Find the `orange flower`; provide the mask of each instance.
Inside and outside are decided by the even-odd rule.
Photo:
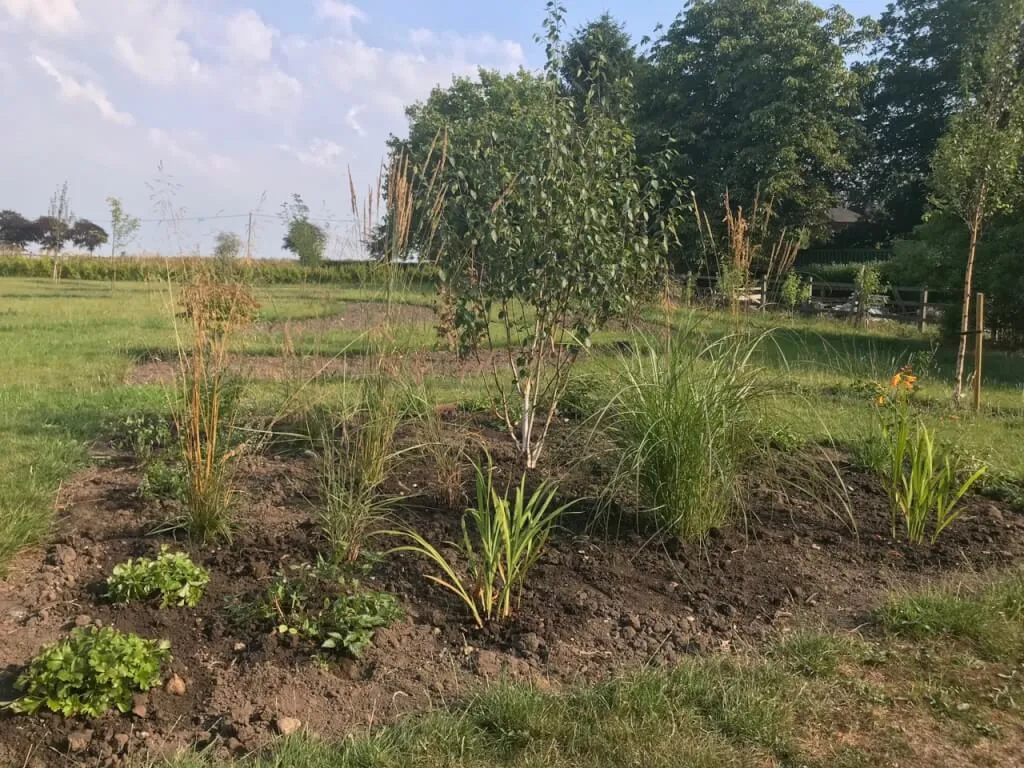
[[[879,395],[876,400],[876,405],[879,406],[884,406],[886,402],[886,397],[883,395]]]
[[[902,376],[899,372],[891,378],[889,385],[891,388],[895,388],[899,386],[902,380]]]

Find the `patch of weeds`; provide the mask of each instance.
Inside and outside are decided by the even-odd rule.
[[[68,639],[46,646],[31,663],[28,669],[14,685],[25,694],[10,705],[14,711],[29,714],[45,709],[67,716],[84,715],[99,717],[114,707],[123,713],[131,710],[133,694],[139,691],[146,691],[160,684],[162,666],[170,660],[170,642],[146,640],[135,635],[125,634],[111,627],[76,629]]]
[[[1016,569],[982,586],[971,589],[948,587],[892,598],[874,613],[876,623],[884,632],[910,639],[949,638],[964,641],[985,658],[995,661],[1017,661],[1024,652],[1024,569]]]
[[[118,603],[126,603],[147,600],[159,595],[161,608],[174,607],[194,607],[202,597],[209,583],[209,574],[205,569],[197,565],[184,553],[171,553],[164,546],[156,559],[141,558],[137,560],[132,559],[116,566],[107,581],[109,598]]]
[[[183,469],[177,464],[161,460],[153,460],[146,465],[144,476],[139,486],[139,496],[144,500],[151,503],[162,502],[182,502],[187,496],[187,481]]]
[[[158,416],[146,414],[133,414],[107,425],[106,431],[112,435],[111,441],[114,446],[132,454],[140,464],[145,464],[151,460],[157,450],[165,448],[171,444],[172,438],[170,426],[167,420]]]
[[[772,656],[778,659],[789,670],[806,677],[819,678],[831,677],[836,673],[839,662],[845,650],[844,643],[831,636],[809,633],[798,633],[772,648]]]
[[[258,596],[253,610],[235,615],[254,622],[263,629],[294,646],[304,645],[312,648],[359,657],[372,641],[376,631],[389,625],[401,617],[401,611],[394,596],[383,592],[362,590],[359,581],[348,576],[348,570],[329,563],[320,563],[315,567],[307,564],[279,572],[262,595]]]

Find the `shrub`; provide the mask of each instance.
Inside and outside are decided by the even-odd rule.
[[[890,380],[888,390],[882,389],[876,398],[881,434],[887,453],[883,476],[891,507],[893,538],[897,536],[897,520],[903,519],[908,541],[917,545],[925,542],[928,528],[931,528],[930,542],[934,544],[942,533],[961,516],[956,506],[974,484],[986,473],[986,467],[980,466],[961,483],[958,462],[952,452],[936,445],[934,431],[929,429],[920,418],[913,418],[910,412],[909,397],[917,380],[908,367],[904,368]]]
[[[164,546],[156,559],[141,558],[137,560],[130,559],[125,563],[116,566],[107,581],[109,597],[115,602],[124,603],[146,600],[159,595],[161,609],[171,606],[184,607],[194,607],[202,597],[209,583],[209,574],[205,569],[197,565],[184,553],[170,553]]]
[[[317,569],[306,564],[278,574],[261,599],[257,608],[258,620],[269,622],[275,635],[304,642],[321,649],[348,653],[358,658],[372,641],[376,630],[392,623],[402,615],[395,597],[384,592],[360,591],[358,582],[347,582],[332,565],[321,563]]]
[[[113,707],[124,713],[131,709],[133,693],[148,690],[160,684],[162,666],[170,660],[169,641],[151,641],[107,627],[101,628],[88,627],[75,630],[69,638],[44,647],[15,685],[17,689],[25,692],[23,697],[13,702],[12,707],[17,712],[34,713],[43,708],[68,716],[83,715],[99,717]]]
[[[511,501],[495,489],[493,481],[494,468],[490,463],[486,472],[478,465],[474,465],[476,476],[476,506],[468,509],[462,520],[462,540],[454,544],[469,576],[466,581],[439,550],[413,529],[390,531],[386,533],[408,540],[412,543],[394,548],[392,552],[410,552],[424,557],[440,569],[442,576],[428,575],[427,579],[452,592],[462,600],[479,628],[491,620],[510,618],[513,608],[513,598],[518,601],[530,570],[540,556],[557,521],[570,505],[552,508],[556,487],[544,482],[531,494],[527,494],[524,474]]]
[[[621,456],[616,475],[607,492],[613,495],[629,487],[653,516],[659,528],[683,540],[703,539],[711,529],[721,526],[741,500],[739,474],[745,463],[758,448],[761,419],[760,403],[767,394],[750,359],[761,339],[749,341],[733,336],[694,350],[685,337],[673,339],[664,355],[650,347],[622,363],[618,393],[611,407],[613,422],[609,431]]]
[[[799,308],[811,300],[812,290],[811,284],[803,282],[799,274],[795,272],[791,272],[787,274],[780,291],[780,303],[788,310],[792,312]]]

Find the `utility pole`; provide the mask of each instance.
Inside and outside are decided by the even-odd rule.
[[[251,247],[252,249],[253,227],[253,215],[251,210],[248,215],[247,243],[246,248],[246,262],[251,263],[252,258]]]

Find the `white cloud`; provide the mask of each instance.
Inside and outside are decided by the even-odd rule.
[[[350,36],[353,32],[353,22],[357,21],[364,22],[368,20],[367,14],[355,5],[339,0],[319,0],[317,7],[317,17],[334,23],[346,34]]]
[[[275,28],[264,23],[259,14],[249,8],[234,14],[226,23],[225,35],[226,41],[225,52],[229,58],[236,60],[269,61],[272,55],[274,41],[278,34]]]
[[[115,124],[125,126],[131,126],[135,124],[135,118],[130,114],[116,109],[103,89],[91,82],[81,83],[73,77],[62,72],[48,59],[40,55],[34,55],[34,60],[47,74],[57,82],[61,97],[67,102],[89,104],[95,107],[104,119]]]
[[[82,17],[75,0],[0,0],[0,12],[4,12],[18,21],[26,21],[45,32],[58,35],[66,35],[78,30],[82,25]]]
[[[364,137],[368,134],[366,131],[358,121],[358,115],[365,110],[365,105],[355,105],[350,107],[346,114],[346,122],[359,136]]]
[[[187,35],[194,28],[207,26],[207,20],[202,18],[193,0],[132,0],[130,4],[114,9],[109,6],[105,8],[107,23],[113,27],[115,52],[120,61],[139,78],[151,84],[168,85],[207,79],[209,73],[196,57]]]
[[[193,131],[186,132],[178,137],[155,127],[149,129],[147,136],[150,143],[160,154],[160,161],[172,160],[192,171],[207,176],[214,176],[233,171],[237,168],[235,161],[220,153],[208,152],[198,146],[204,142],[202,136]]]
[[[334,169],[344,153],[344,147],[333,141],[315,137],[310,144],[309,148],[305,150],[298,149],[287,144],[279,144],[278,149],[294,157],[302,164],[310,167],[322,169]]]
[[[297,79],[278,69],[274,69],[244,79],[235,90],[235,105],[245,111],[263,115],[288,114],[297,109],[302,96],[302,85]]]

